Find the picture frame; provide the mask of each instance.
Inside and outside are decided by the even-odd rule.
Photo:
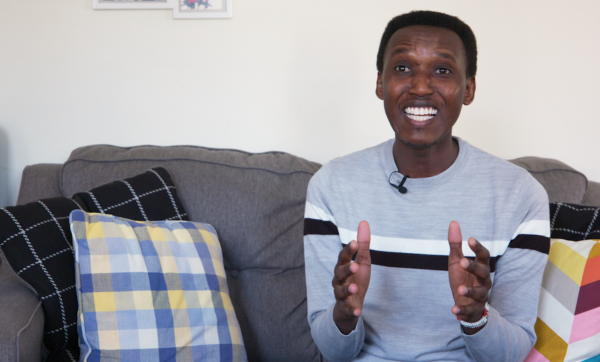
[[[176,19],[188,19],[217,18],[232,18],[232,0],[172,0],[173,16]]]
[[[173,6],[174,0],[93,0],[93,9],[171,9]]]

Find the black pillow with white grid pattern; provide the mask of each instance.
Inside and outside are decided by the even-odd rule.
[[[113,215],[134,220],[145,221],[170,220],[189,220],[182,204],[177,196],[177,192],[171,177],[167,170],[161,167],[157,167],[139,175],[127,179],[115,181],[95,188],[87,192],[78,193],[73,196],[75,200],[83,204],[91,212]]]
[[[41,200],[24,205],[0,209],[0,248],[16,274],[35,289],[42,302],[45,315],[44,333],[43,343],[49,351],[48,361],[78,361],[79,353],[76,320],[78,306],[75,288],[74,258],[69,221],[69,212],[81,208],[74,200],[62,197]]]
[[[74,362],[79,360],[79,350],[77,330],[77,299],[75,285],[74,256],[69,221],[69,213],[76,209],[92,212],[110,213],[116,216],[132,219],[156,221],[161,220],[188,220],[187,215],[178,197],[170,175],[164,168],[155,168],[137,176],[97,187],[89,193],[81,193],[72,199],[61,197],[41,200],[24,205],[0,209],[0,247],[14,271],[35,289],[42,302],[45,314],[44,343],[49,352],[47,361],[67,361]],[[87,208],[85,201],[93,203],[94,207]]]
[[[562,203],[550,203],[551,238],[562,239],[573,241],[578,241],[592,239],[600,239],[600,207],[579,205]]]

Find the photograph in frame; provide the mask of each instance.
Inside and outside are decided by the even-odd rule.
[[[93,9],[171,9],[173,0],[93,0]]]
[[[217,18],[232,18],[232,0],[174,0],[173,9],[173,14],[174,18],[179,19]]]

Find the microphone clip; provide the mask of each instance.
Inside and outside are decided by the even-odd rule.
[[[388,183],[394,188],[398,190],[400,194],[406,194],[408,190],[407,189],[404,185],[404,184],[409,177],[409,175],[404,175],[402,179],[398,185],[394,185],[391,181],[392,176],[397,172],[400,176],[401,174],[397,171],[393,171],[390,175],[388,179]]]

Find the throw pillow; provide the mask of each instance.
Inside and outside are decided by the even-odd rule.
[[[155,220],[178,219],[187,221],[187,214],[178,197],[170,175],[164,168],[155,168],[137,176],[100,186],[87,193],[80,194],[72,199],[62,197],[42,200],[24,205],[4,208],[0,213],[0,247],[15,272],[35,289],[43,304],[45,316],[45,326],[44,345],[49,350],[48,361],[65,361],[74,362],[79,359],[79,348],[76,325],[77,321],[77,296],[75,290],[75,282],[74,259],[71,234],[69,230],[69,213],[77,209],[102,211],[125,217]]]
[[[173,181],[167,170],[161,167],[157,167],[130,178],[116,181],[94,188],[89,191],[75,194],[73,198],[84,204],[89,212],[115,215],[134,220],[189,220],[179,199]],[[155,205],[161,205],[160,209]]]
[[[600,207],[592,207],[588,206],[563,203],[550,203],[551,238],[568,240],[573,241],[579,241],[589,239],[600,239]]]
[[[141,222],[100,214],[90,214],[77,210],[70,215],[71,229],[75,243],[77,291],[79,306],[78,318],[82,361],[246,361],[246,356],[239,326],[229,297],[220,245],[214,228],[207,224],[182,221]]]
[[[587,206],[553,203],[551,207],[551,245],[548,262],[544,273],[538,310],[538,317],[535,327],[537,342],[525,362],[564,362],[571,361],[600,362],[600,241],[586,238],[600,237],[600,226],[598,222],[600,208]]]
[[[43,341],[49,352],[47,361],[77,361],[79,356],[76,323],[77,300],[75,290],[74,257],[69,222],[69,215],[71,211],[79,209],[79,205],[71,199],[60,197],[42,200],[24,205],[0,209],[0,247],[10,265],[17,275],[34,288],[42,302],[45,314],[44,335]]]

